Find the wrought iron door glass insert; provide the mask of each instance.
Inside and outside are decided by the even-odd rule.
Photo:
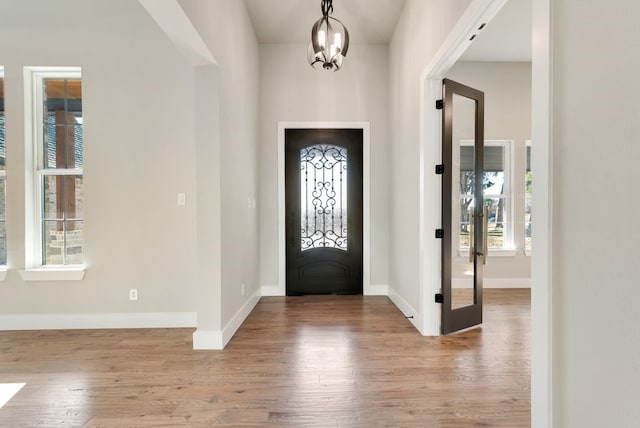
[[[301,186],[301,250],[305,251],[313,248],[334,248],[347,251],[347,149],[339,146],[321,144],[304,148],[300,150]]]

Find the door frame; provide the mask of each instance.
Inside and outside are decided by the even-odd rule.
[[[364,122],[294,121],[279,121],[278,126],[277,146],[278,156],[277,169],[278,177],[277,181],[278,209],[278,283],[277,288],[271,287],[263,287],[262,296],[286,296],[286,239],[285,216],[285,129],[363,129],[363,150],[362,154],[363,168],[363,255],[363,295],[387,295],[387,290],[380,287],[372,286],[370,282],[370,171],[370,122]]]
[[[532,108],[531,140],[535,141],[532,151],[532,167],[536,172],[536,188],[532,199],[537,212],[533,220],[535,251],[531,258],[531,419],[533,427],[553,427],[553,383],[552,360],[553,355],[552,334],[553,320],[552,247],[552,182],[553,160],[551,155],[553,146],[552,124],[553,102],[552,15],[554,0],[534,0],[532,4]],[[441,201],[433,195],[440,195],[440,179],[434,173],[434,165],[441,162],[441,111],[434,108],[435,102],[442,97],[441,88],[443,76],[459,58],[471,43],[469,39],[476,33],[481,24],[490,22],[508,0],[473,0],[423,72],[420,81],[421,86],[420,93],[420,178],[420,311],[423,321],[418,327],[423,335],[436,336],[440,334],[441,311],[440,304],[434,302],[435,293],[439,293],[441,273],[440,260],[440,242],[434,238],[434,230],[441,227]]]

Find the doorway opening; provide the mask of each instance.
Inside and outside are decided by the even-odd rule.
[[[531,199],[536,213],[531,220],[535,250],[531,260],[531,363],[532,367],[531,384],[531,413],[533,426],[547,426],[551,424],[552,388],[551,363],[552,359],[551,330],[552,297],[551,292],[551,238],[552,230],[550,173],[552,164],[551,151],[551,95],[552,91],[551,76],[552,65],[551,46],[551,30],[552,0],[532,1],[532,31],[533,35],[531,69],[532,96],[531,101],[531,170],[535,175],[535,187]],[[424,250],[421,255],[420,271],[421,295],[421,332],[425,335],[440,335],[441,308],[434,300],[434,295],[440,292],[440,281],[441,271],[440,260],[433,254],[439,254],[439,242],[433,239],[433,229],[441,226],[441,204],[432,197],[439,194],[440,184],[433,173],[433,165],[440,163],[440,113],[432,107],[441,96],[441,85],[446,73],[468,47],[477,34],[505,5],[506,0],[474,0],[424,71],[421,79],[422,87],[421,110],[422,114],[421,133],[421,168],[422,174],[420,208],[421,246]]]

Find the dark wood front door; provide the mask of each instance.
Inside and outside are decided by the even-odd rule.
[[[285,133],[286,243],[286,295],[315,294],[363,294],[363,241],[362,208],[363,204],[362,159],[363,129],[286,129]]]

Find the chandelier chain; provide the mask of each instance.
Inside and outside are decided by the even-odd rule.
[[[332,0],[322,0],[321,3],[321,7],[324,18],[333,13],[333,9]]]

